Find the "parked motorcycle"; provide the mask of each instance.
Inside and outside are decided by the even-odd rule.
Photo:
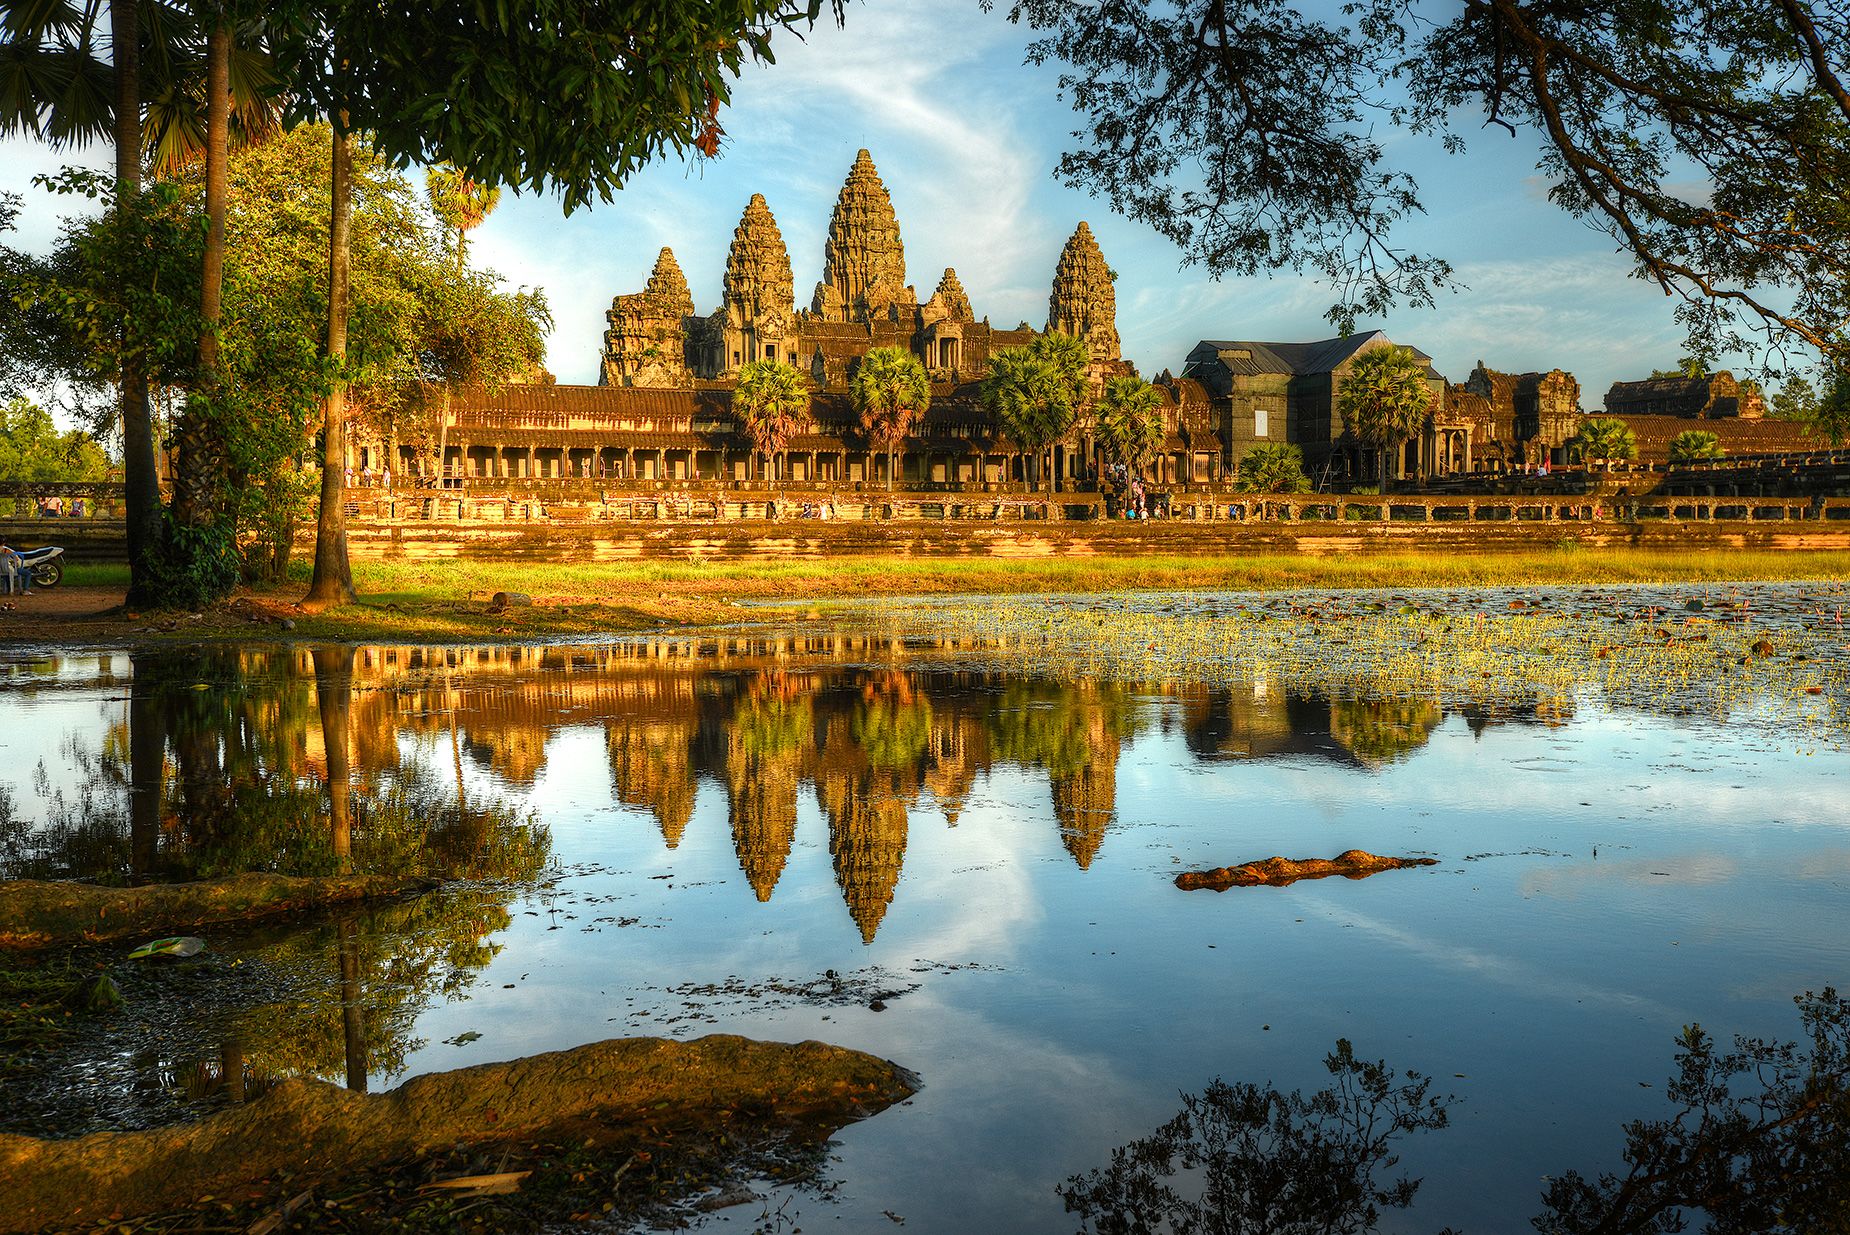
[[[62,547],[45,546],[38,548],[17,550],[30,574],[32,588],[54,588],[61,581],[64,571],[63,559],[65,551]]]

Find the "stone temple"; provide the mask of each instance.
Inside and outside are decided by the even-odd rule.
[[[924,299],[909,280],[901,222],[868,150],[854,158],[830,216],[818,281],[800,306],[792,258],[769,202],[760,194],[747,201],[728,246],[719,304],[703,314],[672,250],[662,249],[642,290],[615,296],[607,313],[597,385],[562,385],[550,380],[455,392],[445,423],[356,437],[349,451],[362,482],[386,463],[415,486],[506,488],[511,481],[576,481],[595,496],[623,486],[676,489],[763,481],[955,491],[1023,489],[1042,481],[1042,459],[1010,438],[983,406],[980,387],[995,354],[1056,331],[1085,341],[1093,386],[1135,370],[1122,356],[1116,321],[1116,277],[1087,223],[1079,222],[1053,264],[1044,324],[998,327],[979,315],[955,270],[946,267]],[[1179,373],[1156,376],[1165,432],[1144,476],[1162,487],[1226,486],[1255,447],[1286,443],[1300,448],[1306,471],[1318,489],[1379,480],[1383,464],[1396,477],[1490,475],[1567,461],[1584,412],[1578,380],[1564,370],[1505,374],[1480,363],[1465,383],[1449,383],[1415,347],[1434,396],[1426,424],[1397,459],[1385,460],[1348,430],[1337,397],[1360,356],[1394,342],[1383,331],[1365,329],[1320,342],[1204,338],[1188,352]],[[1723,436],[1730,453],[1804,448],[1795,425],[1758,418],[1758,398],[1725,375],[1617,384],[1607,406],[1635,426],[1643,458],[1659,459],[1692,417]],[[863,430],[848,389],[854,368],[870,349],[901,348],[919,358],[932,382],[932,402],[891,456]],[[797,368],[812,384],[811,425],[793,437],[768,476],[731,404],[741,367],[767,358]],[[1064,490],[1093,490],[1108,470],[1089,409],[1043,457],[1051,480]]]
[[[801,369],[820,388],[845,386],[854,362],[874,347],[896,347],[915,353],[936,383],[953,385],[981,378],[993,351],[1030,342],[1035,333],[1026,323],[1004,330],[978,319],[954,269],[946,268],[924,301],[908,282],[903,237],[890,197],[867,150],[859,150],[830,218],[822,272],[805,309],[797,307],[792,263],[776,221],[763,195],[753,195],[734,232],[726,263],[722,302],[711,314],[699,315],[672,250],[663,249],[643,291],[615,297],[608,313],[599,384],[607,386],[686,387],[733,378],[745,363],[773,358]],[[1095,365],[1102,371],[1121,363],[1110,271],[1087,225],[1082,222],[1066,245],[1055,270],[1046,328],[1086,338]]]

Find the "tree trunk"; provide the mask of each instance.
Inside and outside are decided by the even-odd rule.
[[[161,513],[151,405],[146,372],[137,360],[123,364],[118,388],[123,437],[126,529],[131,575],[126,604],[133,608],[160,604],[155,578],[161,539]],[[141,89],[139,67],[139,0],[109,0],[116,88],[115,145],[118,203],[136,198],[141,189]]]
[[[315,669],[317,702],[325,751],[330,800],[331,846],[344,871],[350,866],[352,821],[351,802],[351,734],[350,711],[354,649],[350,647],[315,648],[313,655]]]
[[[205,205],[208,226],[204,250],[200,300],[201,322],[198,340],[199,386],[183,415],[177,434],[180,448],[174,484],[175,519],[189,526],[204,527],[218,520],[226,493],[225,454],[214,420],[220,413],[216,405],[219,388],[219,341],[227,215],[230,27],[222,13],[207,38]]]
[[[440,491],[443,486],[443,471],[447,456],[447,432],[449,425],[451,402],[451,386],[446,382],[443,388],[436,465],[437,483]]]
[[[351,602],[355,597],[347,548],[344,507],[346,380],[340,371],[346,356],[349,295],[351,200],[351,147],[344,114],[334,117],[331,186],[329,288],[326,354],[336,371],[324,407],[323,460],[314,570],[304,605],[315,610]]]
[[[132,659],[135,671],[129,698],[129,804],[132,874],[151,876],[159,860],[160,816],[162,803],[166,745],[165,702],[155,691],[153,657],[139,656]]]
[[[347,1089],[364,1093],[368,1086],[369,1063],[367,1053],[360,978],[359,937],[356,925],[351,919],[337,923],[337,951]]]

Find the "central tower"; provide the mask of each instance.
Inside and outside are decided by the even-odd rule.
[[[915,306],[917,296],[906,286],[904,253],[895,211],[867,149],[860,150],[841,190],[831,218],[826,244],[824,277],[815,290],[811,310],[825,322],[868,321],[887,314],[894,305]]]

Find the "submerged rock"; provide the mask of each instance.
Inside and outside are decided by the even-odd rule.
[[[531,1057],[417,1077],[384,1094],[356,1092],[315,1080],[285,1080],[249,1104],[231,1107],[190,1125],[132,1133],[104,1133],[60,1141],[0,1133],[0,1186],[8,1200],[0,1210],[0,1232],[29,1232],[54,1223],[66,1227],[89,1226],[101,1218],[158,1212],[210,1194],[220,1196],[285,1171],[300,1178],[327,1177],[449,1150],[459,1144],[518,1143],[557,1133],[581,1139],[587,1125],[722,1123],[739,1108],[839,1127],[910,1096],[918,1083],[904,1068],[870,1055],[813,1041],[787,1045],[717,1034],[687,1043],[655,1038],[617,1039]]]
[[[1295,860],[1277,856],[1236,866],[1182,873],[1175,878],[1176,886],[1183,890],[1209,889],[1222,891],[1232,887],[1262,886],[1283,886],[1301,880],[1341,875],[1355,880],[1386,870],[1437,864],[1437,859],[1387,857],[1352,848],[1333,859],[1313,859]]]

